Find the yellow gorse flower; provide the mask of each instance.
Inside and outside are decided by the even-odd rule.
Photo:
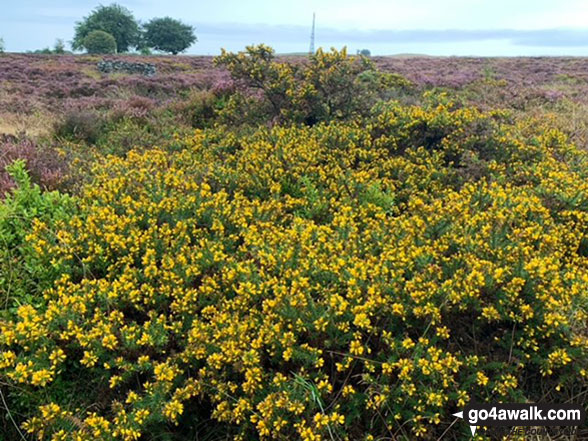
[[[567,143],[558,132],[533,129],[534,137],[524,136],[527,126],[507,122],[507,115],[440,103],[422,107],[383,103],[367,121],[266,128],[242,136],[218,127],[178,139],[174,151],[157,148],[104,158],[95,166],[92,183],[80,192],[75,215],[49,230],[41,221],[34,223],[27,241],[56,277],[35,305],[23,305],[0,319],[0,377],[34,391],[41,404],[22,427],[39,438],[71,427],[70,439],[141,439],[154,421],[179,423],[204,401],[214,422],[236,428],[235,439],[374,439],[392,434],[432,440],[444,417],[441,408],[463,407],[472,397],[511,398],[525,388],[528,373],[586,379],[588,342],[585,335],[588,271],[585,232],[588,226],[586,155]],[[42,395],[56,379],[67,382],[72,375],[90,379],[89,399],[101,393],[105,402],[83,411]]]

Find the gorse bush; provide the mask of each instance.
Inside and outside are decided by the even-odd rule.
[[[47,228],[52,228],[55,223],[71,216],[73,207],[72,199],[55,191],[51,192],[43,192],[39,186],[33,183],[26,169],[26,163],[22,158],[5,167],[7,172],[15,182],[16,187],[12,192],[5,196],[0,207],[0,250],[1,254],[0,265],[0,291],[7,296],[3,298],[2,309],[10,311],[15,307],[24,304],[38,304],[39,299],[34,296],[41,293],[42,289],[51,286],[42,284],[47,280],[46,273],[51,270],[36,264],[36,255],[33,249],[27,243],[26,237],[30,232],[34,221],[42,221],[46,223]]]
[[[259,128],[244,136],[218,126],[179,140],[181,148],[128,153],[125,157],[106,157],[95,166],[95,180],[76,201],[76,212],[56,224],[42,218],[33,221],[25,237],[41,267],[48,269],[35,304],[24,304],[0,321],[0,377],[16,387],[5,389],[25,432],[40,439],[104,440],[199,439],[206,433],[219,439],[325,440],[450,439],[469,437],[469,427],[457,424],[447,431],[454,413],[470,401],[569,401],[584,387],[588,376],[586,325],[588,302],[587,156],[556,130],[510,122],[507,114],[452,107],[444,97],[429,97],[430,106],[408,107],[392,102],[375,107],[371,114],[348,121]],[[261,61],[262,84],[280,82],[281,68]],[[277,116],[293,115],[297,107],[286,103]],[[328,105],[308,113],[328,119]],[[325,60],[326,78],[338,77]],[[230,57],[240,66],[248,61]],[[353,104],[343,114],[354,115]]]
[[[240,86],[220,115],[228,121],[234,123],[294,122],[310,125],[325,121],[344,120],[367,115],[371,107],[386,94],[397,88],[406,89],[410,88],[410,82],[398,75],[379,73],[367,58],[348,56],[345,48],[340,51],[333,49],[329,52],[325,52],[321,49],[311,56],[308,62],[293,63],[275,61],[273,49],[263,45],[246,47],[246,52],[235,54],[223,50],[221,55],[215,59],[215,63],[228,69],[233,79]]]

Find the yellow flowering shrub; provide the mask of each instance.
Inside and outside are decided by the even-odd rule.
[[[532,135],[499,112],[485,113],[438,103],[418,108],[389,103],[378,107],[370,118],[310,127],[275,127],[239,137],[222,129],[201,130],[181,141],[182,149],[130,152],[126,158],[108,157],[95,166],[96,181],[82,192],[75,215],[59,222],[50,235],[42,219],[35,222],[27,239],[55,276],[51,287],[42,291],[40,304],[23,306],[0,320],[0,378],[26,391],[30,405],[20,412],[23,430],[39,439],[104,440],[155,439],[162,433],[193,438],[201,423],[235,440],[438,439],[452,419],[450,415],[471,400],[539,401],[545,390],[553,390],[551,398],[563,401],[572,384],[586,384],[588,281],[588,164],[586,154],[573,148],[561,133],[536,126]],[[467,436],[469,428],[455,428],[454,436]]]
[[[221,55],[214,59],[215,65],[226,68],[238,86],[237,90],[231,95],[219,113],[220,120],[231,125],[274,122],[285,123],[300,123],[311,125],[321,122],[337,120],[347,120],[360,115],[365,116],[377,101],[403,96],[414,90],[413,84],[399,74],[382,72],[366,57],[348,55],[346,47],[339,51],[334,48],[327,52],[320,48],[307,59],[277,61],[271,47],[262,44],[255,46],[247,46],[245,52],[233,53],[222,49]]]

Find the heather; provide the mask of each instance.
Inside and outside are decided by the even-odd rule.
[[[222,79],[222,74],[210,69],[211,60],[206,57],[188,57],[180,59],[172,57],[140,57],[141,62],[155,64],[159,74],[157,78],[132,75],[121,75],[115,76],[101,75],[96,64],[104,58],[100,56],[50,55],[28,55],[8,54],[2,56],[0,67],[0,83],[2,87],[1,101],[3,112],[18,112],[29,113],[38,110],[56,112],[65,110],[71,105],[78,105],[87,108],[97,108],[108,107],[127,98],[131,94],[150,97],[163,102],[178,96],[192,88],[209,88]],[[137,56],[117,56],[119,60],[137,61]]]
[[[139,57],[157,68],[155,77],[97,74],[95,58],[84,56],[30,57],[29,65],[49,74],[15,76],[28,56],[9,55],[2,76],[14,75],[7,98],[31,86],[35,110],[51,116],[47,132],[33,138],[25,133],[3,138],[6,189],[11,189],[0,206],[0,295],[0,388],[7,417],[0,424],[8,439],[69,440],[414,440],[469,440],[470,428],[450,415],[471,402],[584,402],[588,386],[588,199],[588,156],[582,145],[582,124],[572,115],[582,110],[583,59],[498,59],[366,58],[350,56],[343,50],[319,51],[310,58],[276,57],[269,46],[247,47],[247,55],[224,52],[216,59],[185,57]],[[61,98],[32,87],[35,81],[66,90]],[[92,92],[85,95],[71,91],[82,83]],[[494,439],[480,428],[476,440]],[[6,111],[26,115],[31,111],[14,107]]]

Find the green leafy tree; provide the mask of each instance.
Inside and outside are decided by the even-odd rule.
[[[162,18],[154,18],[144,25],[145,32],[144,37],[147,46],[157,50],[170,53],[175,55],[184,51],[194,43],[197,39],[194,33],[194,29],[192,26],[185,24],[178,20],[168,17]]]
[[[4,42],[3,38],[0,37],[0,53],[3,53],[5,49]]]
[[[93,54],[111,54],[115,53],[117,48],[117,44],[115,38],[110,34],[104,31],[96,30],[88,34],[83,41],[83,45],[86,49],[88,53]]]
[[[91,14],[76,24],[74,38],[72,42],[72,48],[75,50],[88,49],[85,45],[86,38],[92,31],[103,31],[113,36],[116,42],[116,47],[118,52],[127,52],[131,48],[137,47],[140,40],[140,28],[138,23],[131,12],[124,7],[114,3],[108,6],[100,6],[93,10]]]

